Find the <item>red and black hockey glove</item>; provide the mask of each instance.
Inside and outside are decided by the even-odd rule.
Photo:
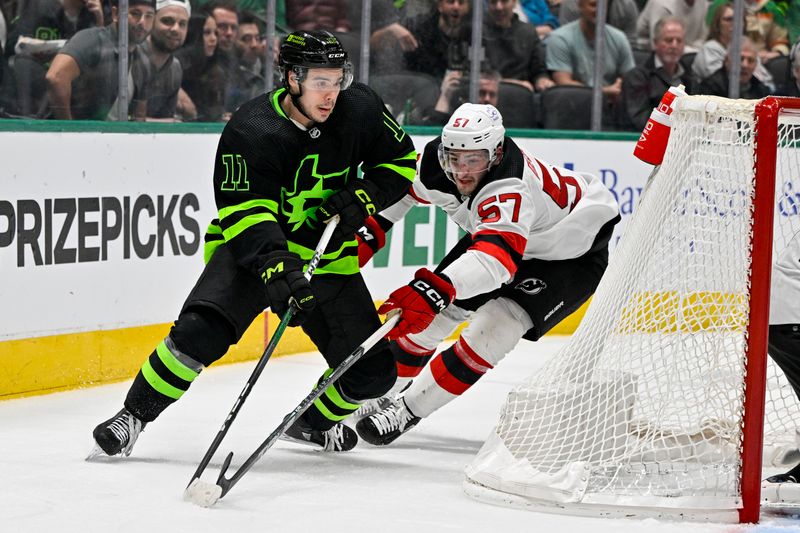
[[[394,291],[378,310],[380,314],[385,314],[394,309],[402,309],[401,319],[397,326],[391,330],[387,336],[392,340],[408,334],[418,333],[426,329],[434,319],[436,315],[445,309],[455,298],[455,289],[447,278],[432,272],[425,268],[421,268],[415,274],[415,278],[409,284]]]
[[[282,318],[289,308],[290,300],[294,300],[297,309],[288,326],[299,326],[305,322],[316,303],[314,295],[309,282],[303,274],[304,263],[298,254],[285,250],[276,250],[268,254],[267,261],[259,272],[266,286],[271,310]]]
[[[385,245],[386,239],[386,232],[376,219],[377,218],[371,216],[366,219],[364,225],[359,228],[356,233],[356,239],[358,243],[358,252],[359,266],[362,267],[367,264],[372,257]]]
[[[377,186],[373,183],[362,179],[358,179],[349,183],[341,190],[327,198],[318,209],[318,218],[321,222],[325,223],[338,214],[341,219],[334,232],[334,240],[348,240],[352,239],[357,229],[364,225],[366,219],[377,212],[379,204],[378,197],[380,193]]]

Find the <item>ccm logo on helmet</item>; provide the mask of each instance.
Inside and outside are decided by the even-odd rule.
[[[345,56],[345,53],[329,53],[328,55],[329,59],[334,59],[341,58]]]

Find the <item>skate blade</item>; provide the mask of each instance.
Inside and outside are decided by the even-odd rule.
[[[109,456],[100,446],[95,443],[92,449],[86,457],[84,461],[91,462],[115,462],[121,459],[123,456],[122,454],[118,454],[114,456]]]
[[[92,449],[84,460],[89,462],[96,461],[103,458],[108,458],[107,454],[100,448],[100,446],[95,443]]]
[[[281,434],[278,440],[299,444],[305,446],[311,447],[318,450],[322,450],[324,448],[317,443],[301,439],[299,439],[289,436],[285,434]]]

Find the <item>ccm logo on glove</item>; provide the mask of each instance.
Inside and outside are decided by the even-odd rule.
[[[394,291],[379,309],[379,313],[384,314],[395,309],[402,309],[401,319],[397,326],[389,332],[388,337],[392,339],[406,335],[421,332],[429,326],[437,314],[444,310],[455,299],[455,289],[446,276],[436,274],[425,268],[421,268],[416,272],[414,280],[410,283]]]
[[[265,284],[270,306],[273,312],[281,316],[287,312],[293,299],[295,303],[295,313],[289,323],[290,326],[302,325],[308,317],[316,303],[309,281],[303,274],[304,263],[298,254],[286,250],[277,250],[267,254],[267,260],[261,269],[260,274]]]
[[[426,296],[433,309],[438,313],[444,310],[450,302],[445,300],[445,297],[429,284],[421,279],[417,279],[412,282],[414,288],[415,288]]]

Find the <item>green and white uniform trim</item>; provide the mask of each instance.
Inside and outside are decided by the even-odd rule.
[[[354,412],[360,407],[360,403],[355,403],[344,396],[338,388],[338,383],[333,383],[327,388],[320,397],[315,400],[313,405],[318,409],[321,414],[330,420],[336,422],[342,421]],[[333,369],[329,369],[321,376],[320,381],[325,380],[333,371]]]
[[[156,349],[144,363],[141,369],[142,375],[152,388],[163,395],[174,400],[179,399],[188,389],[191,383],[200,373],[203,368],[201,364],[182,354],[174,346],[168,337],[158,345]]]

